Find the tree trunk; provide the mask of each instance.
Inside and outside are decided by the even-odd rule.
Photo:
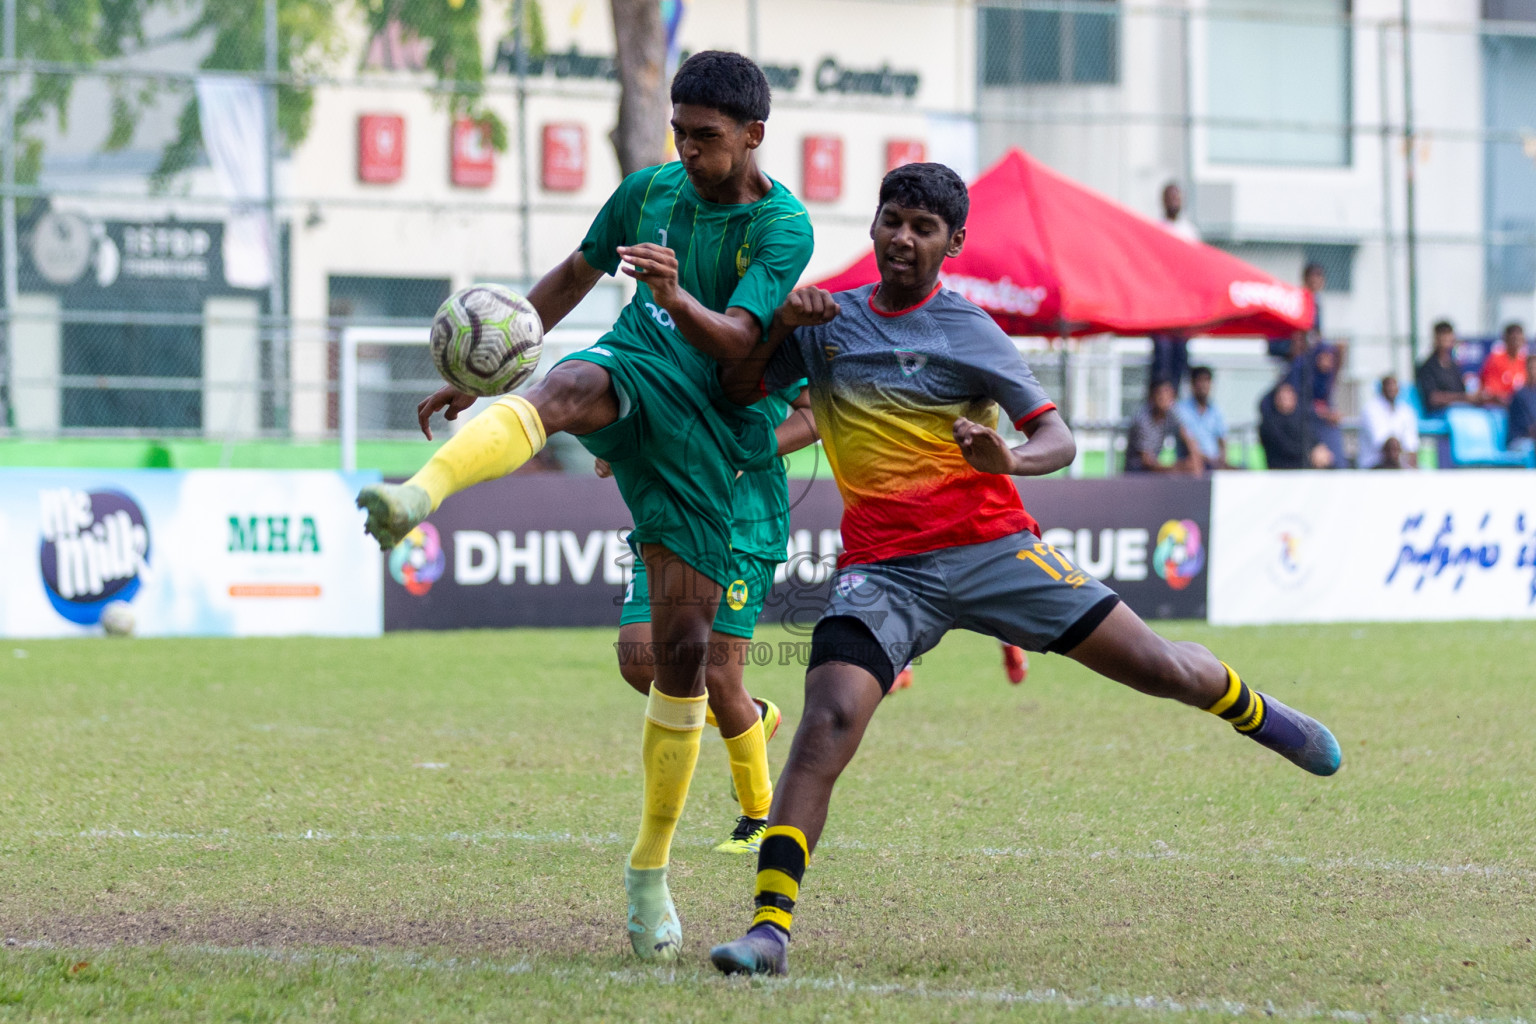
[[[665,139],[670,110],[668,83],[665,78],[666,40],[659,0],[610,0],[616,40],[616,66],[621,89],[617,124],[610,136],[623,175],[663,162],[666,155]]]

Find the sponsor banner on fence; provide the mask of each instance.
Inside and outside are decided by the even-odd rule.
[[[385,625],[390,630],[476,627],[616,625],[633,562],[626,540],[630,517],[612,481],[561,475],[523,474],[478,486],[451,498],[386,558]],[[1206,601],[1205,538],[1209,530],[1210,485],[1204,481],[1132,478],[1108,481],[1023,480],[1025,503],[1046,528],[1044,540],[1113,587],[1135,609],[1149,617],[1204,617]],[[791,528],[787,562],[780,567],[762,618],[806,633],[819,615],[840,545],[841,498],[830,480],[790,480]]]
[[[362,515],[352,503],[358,487],[380,478],[374,473],[48,469],[0,471],[0,532],[12,545],[13,559],[0,583],[0,635],[15,637],[67,636],[99,632],[103,609],[114,602],[126,602],[139,635],[239,636],[305,634],[370,636],[382,632],[382,605],[377,546],[362,533]]]
[[[1210,619],[1216,624],[1536,618],[1536,476],[1518,471],[1458,471],[1434,474],[1377,472],[1304,472],[1259,474],[1219,473],[1214,484]]]

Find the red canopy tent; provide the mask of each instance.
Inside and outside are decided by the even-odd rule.
[[[984,308],[1009,334],[1058,336],[1109,333],[1132,336],[1163,332],[1239,335],[1281,335],[1312,326],[1313,299],[1306,289],[1286,284],[1219,249],[1179,238],[1132,211],[1064,177],[1015,148],[971,185],[967,241],[962,255],[946,262],[942,282]],[[852,288],[879,280],[872,251],[841,273],[818,283],[832,292]]]

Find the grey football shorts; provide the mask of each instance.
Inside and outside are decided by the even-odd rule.
[[[1028,650],[1068,654],[1101,623],[1120,600],[1109,588],[1030,532],[1023,531],[995,540],[843,568],[835,575],[832,593],[819,621],[842,617],[856,618],[870,630],[896,669],[929,650],[951,629],[967,629]]]

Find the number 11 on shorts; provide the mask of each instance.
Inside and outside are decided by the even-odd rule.
[[[1016,557],[1021,560],[1032,563],[1037,566],[1055,581],[1067,583],[1075,589],[1087,582],[1087,575],[1074,566],[1052,546],[1039,541],[1033,546],[1033,550],[1026,549],[1019,551]],[[1053,558],[1061,565],[1060,571],[1046,560],[1046,556]]]

